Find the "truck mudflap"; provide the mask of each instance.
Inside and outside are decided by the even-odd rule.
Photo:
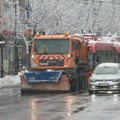
[[[70,86],[69,82],[68,77],[63,71],[52,71],[50,72],[23,72],[23,73],[18,76],[20,76],[21,84],[21,89],[22,93],[24,91],[68,91],[70,90]]]

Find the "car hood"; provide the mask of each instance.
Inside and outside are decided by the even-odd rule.
[[[99,80],[104,79],[120,79],[120,75],[118,74],[113,74],[107,75],[103,74],[105,75],[92,75],[90,78]]]

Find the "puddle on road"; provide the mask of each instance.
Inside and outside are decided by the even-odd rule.
[[[113,98],[113,102],[114,102],[114,104],[117,104],[118,103],[118,99],[119,97],[118,97],[118,94],[111,94],[111,93],[108,94],[108,93],[107,94],[99,94],[99,95],[97,94],[97,95],[93,94],[93,95],[91,95],[91,100],[94,103],[96,102],[96,96],[98,98],[98,97],[107,97],[106,99],[106,101],[107,99],[110,99],[109,96]],[[108,97],[107,96],[108,96]]]
[[[80,111],[84,110],[86,108],[87,107],[83,106],[79,108],[78,107],[76,111],[75,109],[72,113],[72,114],[77,113]]]
[[[49,120],[63,120],[65,118],[62,116],[58,116],[56,117]]]
[[[75,114],[79,112],[84,110],[86,107],[87,106],[83,106],[79,108],[77,108],[77,109],[70,112],[69,111],[67,115],[70,116],[73,114]]]
[[[49,101],[47,100],[37,100],[39,101],[35,101],[35,103],[44,103]]]

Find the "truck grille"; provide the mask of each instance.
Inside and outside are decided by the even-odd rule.
[[[47,59],[43,60],[40,60],[39,63],[40,66],[64,66],[64,60],[60,59],[52,60]]]

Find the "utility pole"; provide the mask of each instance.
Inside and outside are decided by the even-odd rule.
[[[18,7],[19,1],[17,0],[13,1],[15,2],[15,36],[14,34],[15,44],[16,44],[14,50],[14,72],[16,75],[19,71],[19,58],[18,53],[17,40],[18,26]]]
[[[3,1],[1,0],[0,3],[0,13],[1,17],[3,13],[2,11],[3,5]],[[2,28],[2,23],[0,21],[0,31]]]
[[[0,72],[1,76],[0,77],[3,77],[4,72],[3,67],[3,47],[5,46],[5,42],[3,41],[4,39],[0,34]],[[3,12],[3,1],[1,0],[0,3],[0,13],[1,17],[3,14],[2,10]],[[0,21],[0,30],[2,30],[2,23]]]
[[[5,47],[5,43],[2,39],[2,42],[0,39],[0,43],[1,53],[0,58],[1,56],[1,62],[0,66],[1,70],[1,78],[2,78],[4,73],[3,66],[3,47]]]
[[[3,71],[4,73],[3,66],[3,47],[1,47],[1,78],[3,78]]]
[[[26,53],[27,59],[26,57],[27,63],[27,68],[29,71],[30,68],[30,64],[29,66],[30,62],[29,63],[30,60],[29,53],[30,55],[29,50],[29,44],[30,43],[26,42]]]
[[[30,53],[29,49],[30,45],[29,47],[29,42],[24,43],[26,44],[26,53],[27,59],[26,57],[27,63],[27,68],[29,71],[30,67]],[[27,0],[27,5],[26,9],[27,13],[27,19],[29,20],[31,16],[32,9],[30,5],[29,0]],[[29,28],[30,26],[29,22],[28,24],[27,22],[28,26]]]

